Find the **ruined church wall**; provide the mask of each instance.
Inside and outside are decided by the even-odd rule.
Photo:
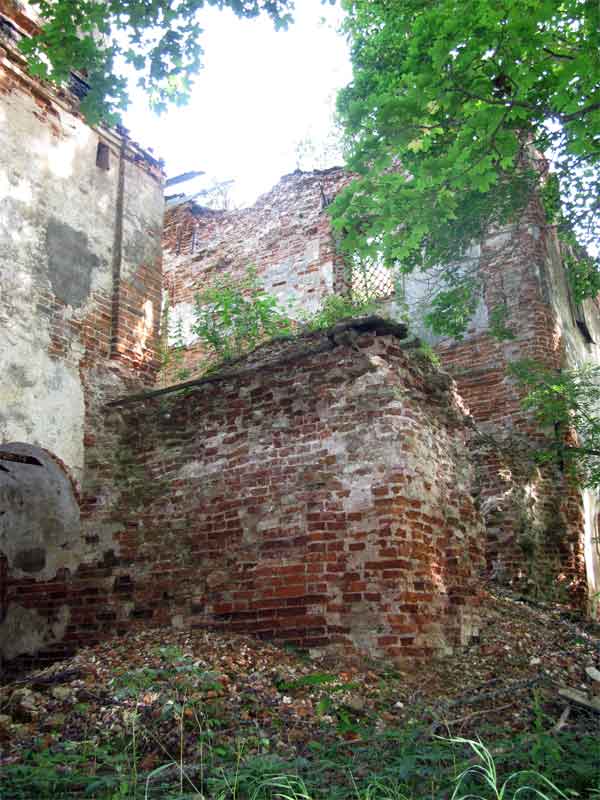
[[[171,365],[165,376],[165,383],[176,381],[178,369],[186,369],[197,375],[204,357],[190,330],[195,294],[224,272],[239,278],[252,266],[265,289],[280,300],[291,318],[297,320],[316,311],[327,295],[341,291],[345,278],[343,261],[332,232],[326,206],[350,179],[346,172],[338,167],[306,173],[299,171],[284,176],[272,190],[259,198],[252,207],[230,211],[219,211],[201,207],[197,202],[173,198],[167,205],[163,240],[165,288],[169,299],[169,323],[172,345],[176,326],[180,323],[186,350],[179,364]]]
[[[599,364],[596,346],[587,345],[575,321],[573,301],[569,290],[563,259],[559,256],[554,232],[548,229],[541,208],[534,203],[516,226],[488,238],[482,245],[479,270],[484,288],[483,305],[488,319],[493,307],[504,306],[508,313],[506,324],[515,337],[501,342],[489,335],[487,323],[471,329],[462,342],[446,340],[435,345],[444,366],[457,382],[458,389],[477,423],[478,435],[473,438],[472,448],[478,471],[487,535],[487,557],[490,573],[499,579],[513,581],[539,595],[585,600],[596,578],[589,547],[582,494],[557,466],[537,464],[531,454],[544,435],[521,403],[523,392],[508,371],[510,364],[521,359],[532,359],[554,368],[574,366],[587,359]],[[600,319],[595,303],[587,303],[587,316],[592,326],[598,326]]]
[[[371,330],[352,337],[351,345],[322,334],[264,348],[228,372],[178,390],[111,405],[98,423],[84,493],[84,531],[89,540],[110,528],[115,550],[69,574],[41,582],[32,577],[9,581],[7,597],[54,619],[61,614],[66,623],[60,635],[41,655],[51,658],[89,642],[140,627],[159,625],[241,631],[319,651],[342,651],[401,659],[431,656],[467,643],[477,629],[478,573],[482,560],[483,529],[472,492],[472,470],[465,453],[465,421],[448,379],[413,352],[403,350],[397,337]]]
[[[555,367],[575,365],[587,360],[600,364],[600,311],[595,300],[582,304],[594,343],[587,342],[575,320],[575,310],[554,230],[548,227],[540,208],[534,202],[516,225],[487,238],[468,254],[483,283],[483,296],[464,340],[432,339],[444,367],[456,379],[460,393],[480,430],[468,444],[476,462],[487,526],[487,558],[489,574],[539,593],[583,597],[587,588],[592,594],[600,579],[598,549],[598,495],[575,490],[558,468],[538,466],[531,454],[542,433],[521,405],[522,393],[507,370],[510,363],[523,358],[532,358]],[[167,270],[174,308],[182,309],[193,300],[193,286],[200,286],[203,276],[237,267],[240,242],[246,259],[261,263],[260,275],[271,292],[276,284],[281,259],[269,255],[289,245],[299,254],[310,246],[310,229],[299,224],[290,229],[265,223],[283,216],[302,222],[307,205],[318,210],[319,174],[289,175],[268,196],[260,215],[257,208],[239,212],[209,212],[204,230],[216,232],[207,236],[208,241],[221,243],[221,231],[227,231],[227,240],[238,243],[232,251],[220,243],[214,250],[199,245],[197,234],[191,255],[193,227],[183,228],[177,214],[190,215],[189,206],[168,214]],[[328,276],[335,239],[326,211],[318,211],[319,249],[315,248],[314,275]],[[423,284],[421,276],[409,276],[406,281],[406,299],[416,318],[410,323],[413,330],[428,337],[419,320],[419,304],[431,288]],[[508,309],[507,323],[515,338],[500,343],[489,334],[491,312],[498,306]],[[338,252],[332,290],[339,293],[347,288],[346,270]],[[202,354],[194,344],[185,351],[181,366],[193,368],[202,362]],[[179,242],[180,255],[174,255],[175,232],[189,231]],[[283,281],[278,289],[284,303],[291,286]],[[342,171],[334,170],[339,186],[345,185]],[[406,309],[390,305],[390,313],[406,314]],[[293,265],[299,280],[303,280],[303,270]],[[330,186],[328,196],[334,195],[337,186]]]
[[[112,358],[123,370],[132,385],[152,385],[157,365],[155,345],[160,313],[162,201],[161,174],[158,164],[110,130],[89,128],[77,113],[75,98],[65,91],[56,91],[27,75],[16,47],[19,28],[4,28],[0,41],[0,281],[0,442],[21,441],[47,449],[62,461],[78,482],[84,470],[84,435],[86,406],[95,390],[88,370]],[[99,145],[108,148],[108,169],[96,165]]]
[[[563,353],[563,365],[567,368],[574,368],[586,363],[600,366],[600,296],[586,299],[577,308],[570,290],[564,265],[566,256],[571,254],[561,245],[553,228],[545,228],[543,234],[543,285],[544,295],[552,307],[557,324]],[[600,493],[598,489],[583,489],[583,542],[588,594],[596,608],[596,614],[600,613],[597,601],[600,590]],[[600,396],[596,413],[600,414]]]
[[[111,529],[99,527],[91,538],[80,527],[80,503],[88,465],[87,448],[95,441],[95,418],[106,400],[153,384],[158,365],[157,346],[161,296],[162,175],[159,163],[127,140],[125,132],[87,126],[77,111],[77,98],[67,90],[58,90],[28,76],[16,45],[30,22],[10,1],[0,0],[0,659],[18,654],[19,637],[26,636],[30,653],[65,635],[70,612],[55,590],[80,569],[112,552]],[[21,591],[11,594],[7,585],[21,582]],[[98,146],[106,149],[99,160]]]

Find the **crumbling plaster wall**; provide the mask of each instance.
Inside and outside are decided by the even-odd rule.
[[[151,384],[156,361],[153,345],[160,312],[160,242],[162,207],[160,169],[132,147],[126,148],[124,160],[124,194],[119,208],[119,182],[121,137],[110,131],[92,129],[81,120],[68,96],[59,96],[27,77],[10,41],[0,41],[0,97],[0,334],[0,440],[33,443],[57,455],[79,482],[84,469],[85,367],[95,361],[123,352],[126,338],[110,343],[116,333],[113,313],[116,227],[120,213],[123,218],[122,258],[120,265],[120,291],[125,294],[137,280],[131,309],[125,303],[120,313],[133,315],[126,321],[130,329],[138,325],[137,356],[127,361],[133,375]],[[95,165],[99,142],[109,147],[109,170]],[[136,345],[127,341],[130,351]]]
[[[79,569],[115,550],[112,529],[99,524],[93,533],[83,531],[80,522],[80,500],[85,491],[87,464],[86,448],[94,441],[97,412],[109,398],[153,385],[158,365],[157,348],[161,295],[162,172],[157,162],[126,139],[125,132],[87,126],[77,111],[77,98],[66,90],[57,90],[29,77],[16,47],[19,36],[27,35],[28,18],[15,11],[15,5],[2,0],[0,7],[0,567],[0,658],[41,650],[67,635],[72,611],[63,599],[53,604],[57,582],[66,586]],[[97,165],[98,145],[108,148],[108,163]],[[14,461],[24,449],[36,459],[30,463]],[[9,592],[13,581],[21,581],[21,592]],[[64,501],[53,504],[58,491]]]

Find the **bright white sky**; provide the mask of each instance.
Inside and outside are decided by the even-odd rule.
[[[230,10],[207,9],[202,18],[203,28],[204,68],[197,77],[189,105],[183,108],[173,108],[160,117],[149,112],[143,95],[137,95],[124,121],[134,139],[165,160],[168,177],[192,170],[205,171],[208,178],[223,180],[235,179],[233,191],[235,204],[247,205],[273,186],[281,176],[293,171],[298,166],[295,150],[297,142],[308,135],[323,140],[330,129],[336,91],[351,80],[351,71],[347,46],[343,37],[336,32],[342,15],[339,6],[322,5],[320,0],[296,0],[295,23],[286,31],[276,32],[267,17],[244,21],[236,18]]]

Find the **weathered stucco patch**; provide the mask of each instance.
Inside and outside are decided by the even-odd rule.
[[[54,578],[61,567],[73,570],[82,562],[79,507],[69,479],[57,464],[41,450],[21,444],[5,444],[0,447],[0,551],[6,556],[11,574],[17,577],[32,575],[38,580]],[[11,460],[15,455],[30,459],[29,464]]]
[[[16,605],[11,605],[4,620],[0,626],[0,658],[10,660],[24,654],[35,654],[49,645],[61,640],[65,633],[70,617],[70,609],[66,606],[61,606],[55,619],[50,621],[42,616],[35,610]]]
[[[68,466],[76,480],[80,480],[83,469],[83,449],[84,403],[83,390],[76,365],[64,360],[53,359],[46,350],[50,337],[43,319],[34,320],[30,315],[30,332],[25,337],[17,319],[5,329],[5,346],[3,368],[0,372],[0,441],[19,441],[45,448],[57,456]]]
[[[584,543],[585,551],[585,560],[587,571],[588,589],[593,615],[597,617],[600,606],[600,499],[595,491],[587,489],[583,491],[584,511],[585,539]]]
[[[100,266],[100,258],[90,250],[87,234],[72,227],[53,217],[48,220],[46,235],[46,247],[48,260],[49,278],[55,295],[64,302],[76,308],[82,306],[89,296],[91,288],[92,271]]]

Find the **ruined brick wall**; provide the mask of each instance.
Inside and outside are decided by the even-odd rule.
[[[94,546],[71,523],[71,511],[76,510],[86,468],[86,446],[94,442],[93,416],[107,399],[153,384],[158,365],[156,349],[161,297],[162,174],[159,164],[126,139],[125,132],[87,126],[77,111],[77,98],[67,90],[57,90],[28,76],[17,48],[18,38],[28,34],[28,20],[13,4],[2,0],[0,7],[0,450],[0,559],[10,553],[8,577],[31,581],[67,574],[106,545],[101,535]],[[0,608],[0,654],[18,627],[39,633],[38,642],[42,644],[48,631],[35,613],[23,616],[23,607],[13,595],[10,608],[5,601]],[[58,484],[61,503],[48,507],[46,524],[43,516],[31,518],[39,490],[52,470],[58,464],[66,479]],[[65,524],[64,540],[54,541],[56,514]],[[30,462],[7,461],[11,453],[18,456],[24,446]],[[0,586],[0,597],[6,597],[5,587]],[[51,625],[62,627],[57,617]]]
[[[466,643],[477,627],[478,573],[482,560],[482,525],[472,494],[472,471],[466,455],[464,418],[448,380],[414,351],[402,349],[399,333],[377,323],[355,331],[353,336],[318,334],[265,348],[230,371],[182,389],[110,406],[89,454],[90,473],[85,488],[85,529],[90,537],[110,527],[116,546],[110,556],[81,567],[66,580],[58,577],[25,590],[18,580],[9,585],[9,595],[55,616],[60,608],[68,621],[62,638],[45,651],[48,657],[83,643],[141,626],[166,624],[248,632],[315,650],[330,649],[403,659],[428,656]]]
[[[565,268],[565,257],[572,254],[564,251],[553,227],[542,228],[540,251],[543,264],[542,285],[545,299],[552,307],[563,354],[563,366],[570,368],[585,364],[600,365],[600,296],[586,300],[577,306],[569,289]],[[584,489],[580,494],[571,490],[569,494],[569,507],[572,521],[583,518],[583,544],[588,594],[591,599],[590,608],[600,617],[600,608],[597,601],[600,591],[600,491],[596,489]],[[583,499],[583,510],[580,504]],[[600,407],[596,410],[600,415]]]
[[[112,130],[89,128],[76,111],[76,98],[65,91],[56,91],[27,75],[15,45],[22,32],[11,17],[5,16],[0,42],[0,271],[2,291],[0,298],[1,353],[0,392],[2,399],[1,440],[27,441],[49,449],[65,463],[78,480],[83,468],[83,432],[88,377],[99,363],[112,358],[134,384],[153,385],[157,364],[155,342],[160,313],[162,201],[162,176],[158,164]],[[106,148],[106,168],[97,165],[98,148]]]
[[[553,230],[547,228],[541,208],[534,203],[517,225],[488,239],[482,244],[479,270],[484,285],[483,322],[460,342],[446,341],[436,344],[443,364],[457,382],[458,389],[478,424],[479,434],[471,443],[478,468],[488,539],[488,565],[494,576],[515,581],[542,595],[585,598],[586,586],[591,591],[598,577],[590,547],[592,535],[585,499],[556,466],[540,467],[530,455],[543,434],[521,406],[522,393],[508,371],[509,363],[528,357],[555,368],[576,366],[584,361],[600,362],[599,346],[587,341],[575,321],[575,310]],[[515,338],[501,343],[489,335],[487,319],[492,308],[505,305],[508,312],[507,324]],[[600,315],[595,301],[585,301],[585,314],[596,342],[600,342]]]
[[[554,231],[546,225],[541,209],[534,203],[516,226],[490,237],[472,250],[485,292],[468,334],[463,341],[433,340],[444,366],[457,381],[461,395],[480,429],[469,445],[477,464],[488,532],[488,566],[490,574],[508,580],[516,580],[536,592],[581,595],[600,586],[600,560],[598,550],[598,519],[600,507],[595,493],[575,491],[559,470],[548,467],[540,469],[530,453],[541,433],[521,406],[521,396],[514,380],[506,373],[509,362],[529,357],[554,366],[570,366],[588,360],[600,364],[600,313],[596,301],[586,301],[583,309],[593,341],[589,341],[576,323],[577,314],[567,285],[565,269]],[[283,300],[311,292],[304,264],[285,260],[281,253],[288,245],[297,254],[311,251],[310,275],[335,292],[346,289],[346,272],[339,253],[333,259],[335,280],[328,284],[335,244],[328,217],[319,207],[321,174],[288,175],[254,208],[239,212],[212,212],[196,209],[196,221],[190,203],[168,212],[167,271],[173,306],[184,316],[190,312],[194,289],[217,270],[237,269],[255,261],[266,286]],[[501,343],[489,335],[490,311],[504,304],[509,312],[508,324],[516,338]],[[419,275],[406,279],[406,299],[412,312],[411,327],[421,332],[420,305],[424,289]],[[194,345],[186,350],[182,366],[197,366],[203,355]],[[348,181],[343,172],[334,169],[335,183],[325,189],[328,198]],[[317,212],[318,248],[313,237],[313,214]],[[391,304],[390,313],[407,313]]]
[[[165,288],[169,295],[171,332],[180,320],[187,349],[179,366],[196,373],[202,361],[202,353],[189,332],[195,294],[217,275],[224,273],[240,276],[253,265],[266,290],[277,297],[288,308],[292,319],[315,311],[327,295],[340,290],[344,280],[344,265],[332,233],[326,206],[350,178],[340,167],[306,173],[297,171],[282,178],[278,184],[251,207],[235,211],[217,211],[205,208],[192,201],[174,197],[168,202],[163,240]],[[166,383],[175,381],[177,370],[172,367]]]

